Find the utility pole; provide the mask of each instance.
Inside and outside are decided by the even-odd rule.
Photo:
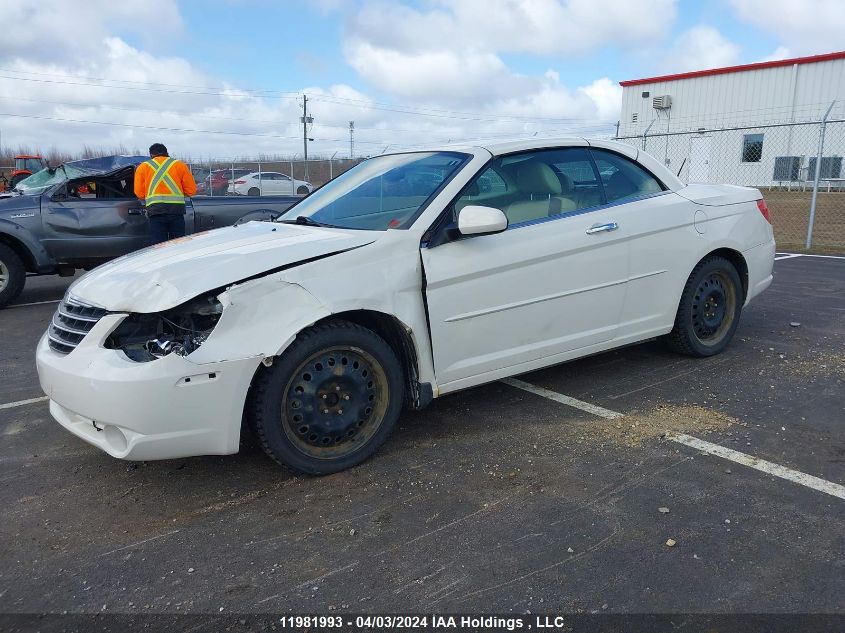
[[[313,123],[313,117],[309,117],[307,114],[307,95],[303,94],[303,116],[300,118],[303,125],[303,149],[304,158],[307,166],[308,154],[308,140],[309,140],[307,132],[308,125]]]
[[[349,121],[349,125],[350,147],[350,159],[354,158],[354,121]]]

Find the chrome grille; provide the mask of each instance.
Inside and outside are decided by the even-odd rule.
[[[94,326],[108,311],[88,305],[67,296],[60,304],[48,329],[48,338],[49,346],[55,351],[62,354],[68,354],[79,344]]]

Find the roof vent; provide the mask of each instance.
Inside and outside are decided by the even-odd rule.
[[[653,108],[659,110],[663,110],[670,109],[672,104],[672,100],[670,95],[663,95],[659,96],[655,96],[653,99]]]

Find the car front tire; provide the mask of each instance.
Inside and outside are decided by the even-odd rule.
[[[24,287],[26,278],[26,269],[19,255],[11,248],[4,244],[0,243],[0,308],[4,307],[10,303],[19,296]]]
[[[261,447],[276,462],[298,472],[314,475],[330,474],[352,467],[366,460],[384,443],[400,415],[404,399],[403,372],[395,353],[383,339],[370,330],[346,321],[334,321],[309,328],[299,334],[293,344],[268,368],[262,369],[253,384],[248,403],[247,415]]]
[[[742,283],[735,267],[731,262],[721,256],[710,256],[701,261],[692,272],[684,288],[673,329],[666,338],[670,348],[679,353],[696,357],[706,357],[721,353],[730,342],[738,325],[744,298]]]

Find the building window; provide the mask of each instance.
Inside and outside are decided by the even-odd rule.
[[[748,134],[743,136],[742,158],[742,162],[760,162],[762,157],[763,142],[764,134]]]

